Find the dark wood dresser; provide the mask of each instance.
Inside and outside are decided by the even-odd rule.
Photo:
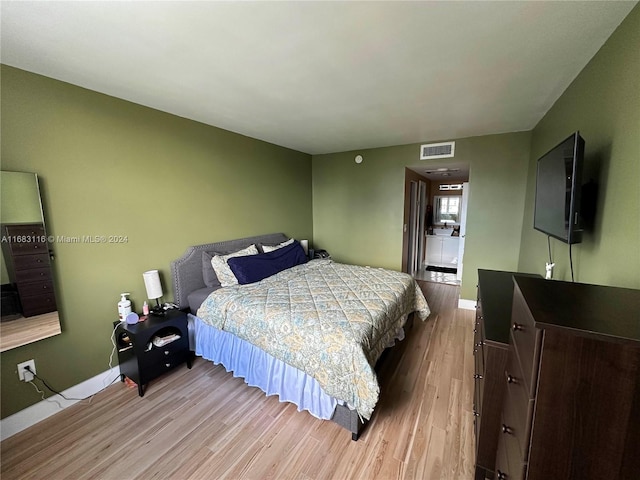
[[[493,477],[501,419],[500,415],[503,396],[505,391],[504,374],[507,360],[513,295],[513,272],[488,270],[479,269],[478,274],[478,291],[476,320],[474,330],[474,356],[475,366],[474,377],[475,381],[474,396],[474,426],[476,442],[476,459],[475,480]]]
[[[640,290],[606,287],[515,276],[515,286],[508,362],[504,377],[506,392],[503,404],[501,426],[495,475],[499,479],[573,479],[578,480],[601,479],[640,479]]]
[[[11,282],[15,284],[19,297],[23,316],[27,317],[52,312],[57,310],[47,239],[43,223],[35,223],[33,224],[2,224],[2,245],[8,271]]]

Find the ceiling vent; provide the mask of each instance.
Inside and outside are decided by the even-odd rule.
[[[421,145],[420,150],[420,159],[423,160],[429,159],[448,158],[454,157],[455,141],[449,142],[437,143]]]

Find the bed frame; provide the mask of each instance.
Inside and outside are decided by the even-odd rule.
[[[205,287],[202,272],[202,252],[230,252],[245,248],[252,244],[258,243],[269,244],[277,244],[290,239],[282,233],[269,234],[226,241],[193,246],[189,247],[181,257],[171,263],[171,271],[174,288],[174,301],[180,309],[189,309],[187,297],[191,292]],[[357,440],[364,429],[366,425],[355,411],[343,405],[338,404],[331,419],[333,421],[352,433],[352,440]],[[375,368],[378,369],[379,365],[385,356],[384,352]],[[413,313],[408,320],[407,325],[411,324]]]

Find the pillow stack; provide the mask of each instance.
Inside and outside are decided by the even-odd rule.
[[[308,259],[300,243],[293,238],[276,245],[259,245],[253,244],[243,249],[232,252],[202,252],[203,270],[203,279],[206,287],[224,287],[239,284],[254,283],[281,271],[299,264],[306,263]]]

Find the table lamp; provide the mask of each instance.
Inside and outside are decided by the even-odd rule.
[[[143,277],[147,294],[147,297],[151,300],[156,299],[156,306],[152,307],[151,313],[155,315],[164,315],[164,311],[160,305],[158,299],[162,297],[163,293],[158,270],[151,270],[143,273]]]

